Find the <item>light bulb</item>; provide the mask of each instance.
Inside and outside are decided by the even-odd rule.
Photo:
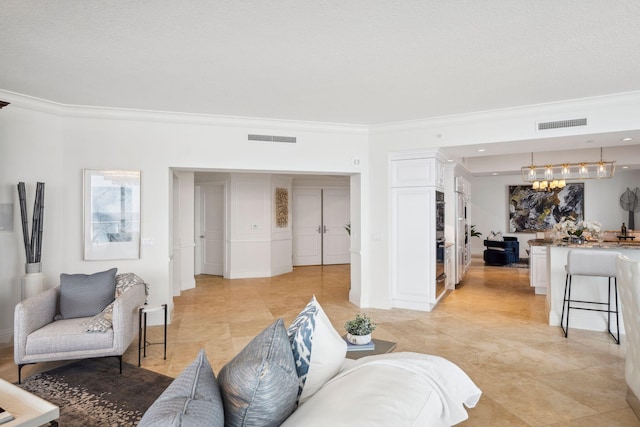
[[[581,178],[587,178],[588,176],[588,169],[586,164],[584,163],[580,163],[579,168],[579,174]]]
[[[551,165],[547,165],[545,171],[544,175],[546,180],[550,180],[549,181],[553,179],[553,170]]]
[[[561,173],[562,177],[566,179],[570,177],[570,168],[569,164],[566,164],[566,163],[562,165],[562,169]]]

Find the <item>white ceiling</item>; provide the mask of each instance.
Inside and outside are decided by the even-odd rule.
[[[66,104],[369,125],[504,108],[640,90],[640,2],[636,0],[507,0],[414,0],[398,2],[386,0],[291,0],[272,2],[233,0],[148,1],[4,0],[0,3],[0,88]]]

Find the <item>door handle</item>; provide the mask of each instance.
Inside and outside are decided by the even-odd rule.
[[[318,234],[319,233],[322,233],[322,227],[320,224],[317,229]]]
[[[327,229],[326,231],[326,225],[323,225],[323,233],[326,233]]]
[[[201,235],[200,238],[205,238],[205,236],[203,235]]]

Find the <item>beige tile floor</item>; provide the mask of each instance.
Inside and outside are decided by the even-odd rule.
[[[545,296],[535,296],[528,284],[528,269],[484,267],[481,260],[475,259],[459,290],[451,292],[431,313],[395,309],[391,310],[365,309],[379,324],[374,336],[399,343],[396,351],[414,351],[442,356],[458,364],[484,392],[477,407],[469,411],[470,419],[462,425],[476,426],[640,426],[640,422],[626,403],[624,375],[624,345],[616,346],[605,333],[571,330],[569,340],[563,337],[559,328],[547,325],[545,318]],[[254,336],[280,316],[289,324],[314,293],[338,331],[342,333],[344,322],[360,311],[348,301],[349,266],[337,266],[296,268],[293,273],[272,278],[225,280],[219,277],[201,276],[197,278],[197,287],[175,298],[174,316],[168,332],[168,358],[163,361],[161,345],[150,347],[142,367],[175,377],[204,347],[216,372]],[[17,370],[13,362],[11,345],[0,345],[0,378],[17,381]],[[39,364],[23,368],[25,377],[35,372],[52,368],[56,364]],[[133,344],[125,355],[125,361],[137,364],[137,350]],[[149,327],[151,342],[161,338],[162,326]]]

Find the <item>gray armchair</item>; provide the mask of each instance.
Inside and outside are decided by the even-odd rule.
[[[14,319],[14,359],[18,367],[18,382],[21,383],[21,370],[24,365],[51,361],[118,356],[120,364],[120,374],[122,370],[122,356],[137,335],[139,326],[138,309],[145,304],[145,287],[143,283],[132,287],[115,299],[112,315],[112,327],[107,328],[105,332],[87,332],[83,323],[91,318],[77,318],[54,320],[54,316],[59,312],[60,290],[59,286],[27,299],[16,305]]]

